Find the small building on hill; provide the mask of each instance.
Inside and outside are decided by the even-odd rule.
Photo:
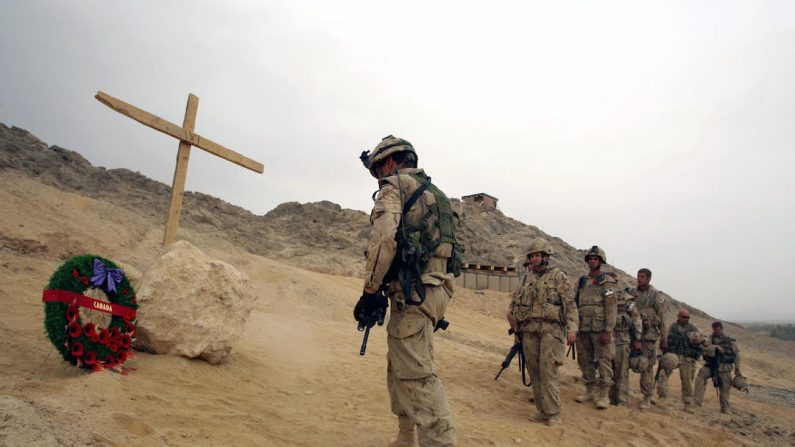
[[[478,194],[467,195],[462,197],[462,201],[467,201],[475,203],[479,203],[482,206],[488,207],[493,209],[497,209],[498,198],[485,193],[476,193]]]

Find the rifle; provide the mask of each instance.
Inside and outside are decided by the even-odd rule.
[[[658,355],[657,358],[657,362],[658,366],[655,375],[653,386],[652,385],[652,390],[654,390],[659,380],[660,375],[662,368],[662,355]]]
[[[570,345],[566,354],[566,357],[568,357],[570,353],[572,358],[574,360],[576,360],[576,347],[575,349],[576,342]]]
[[[717,397],[720,398],[719,389],[722,385],[722,381],[720,377],[718,369],[720,364],[721,356],[720,351],[719,353],[716,348],[715,352],[715,356],[709,360],[707,360],[707,365],[709,366],[711,375],[712,382],[716,392]]]
[[[514,357],[518,354],[519,356],[519,366],[522,376],[522,383],[526,386],[531,386],[532,384],[526,377],[526,366],[521,335],[521,331],[517,335],[519,341],[512,346],[504,360],[501,364],[501,370],[496,374],[494,381],[498,380],[503,371],[509,367]],[[513,335],[514,333],[513,329],[509,329],[508,334]]]

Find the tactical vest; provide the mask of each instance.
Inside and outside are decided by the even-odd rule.
[[[578,309],[580,322],[579,327],[579,332],[600,332],[605,330],[605,322],[606,318],[605,311],[605,301],[607,297],[616,293],[615,281],[608,275],[603,273],[596,277],[596,281],[599,285],[593,285],[592,279],[588,275],[584,275],[579,279],[576,298]]]
[[[696,359],[702,355],[703,349],[699,346],[693,346],[688,336],[689,333],[697,331],[694,325],[689,324],[685,326],[685,330],[680,333],[679,328],[679,323],[673,325],[669,331],[667,342],[667,351],[675,353],[687,357]]]
[[[399,281],[405,296],[410,298],[412,286],[416,291],[419,301],[406,299],[409,304],[421,304],[425,298],[425,289],[420,278],[422,274],[434,271],[440,266],[431,263],[432,257],[444,262],[445,273],[452,273],[455,277],[459,276],[463,252],[463,246],[458,243],[455,236],[455,228],[458,217],[452,210],[450,201],[444,193],[431,183],[431,178],[422,172],[407,174],[420,184],[408,198],[400,197],[404,200],[400,223],[395,236],[397,248],[393,262],[385,279]],[[434,204],[426,204],[427,212],[417,221],[409,222],[408,214],[426,190],[435,196]],[[403,192],[398,174],[395,182],[390,182]]]
[[[720,354],[720,363],[733,364],[736,358],[736,354],[733,349],[732,345],[735,340],[725,335],[719,338],[713,335],[711,343],[714,345],[717,345],[724,349],[724,352]]]
[[[626,297],[628,294],[618,292],[617,305],[617,315],[616,324],[614,328],[614,332],[625,332],[629,331],[632,324],[632,319],[630,315],[631,307],[634,303]]]
[[[641,316],[643,323],[643,330],[642,339],[646,341],[657,341],[662,333],[661,329],[663,322],[660,318],[655,307],[658,297],[658,291],[655,289],[651,289],[650,293],[641,300],[638,296],[643,292],[638,289],[634,289],[636,293],[636,300]]]
[[[556,276],[562,273],[557,267],[547,267],[546,271],[540,276],[534,272],[529,272],[525,275],[524,280],[514,299],[513,308],[513,315],[520,321],[540,320],[564,324],[564,302],[557,289]]]

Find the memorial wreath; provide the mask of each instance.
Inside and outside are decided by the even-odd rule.
[[[90,255],[71,257],[53,273],[42,297],[45,309],[44,325],[49,338],[65,360],[76,366],[92,370],[119,368],[132,354],[131,346],[135,336],[137,303],[134,291],[123,271],[116,264],[102,257]],[[103,295],[108,301],[84,295],[88,289],[100,291],[92,293],[97,296]],[[104,319],[107,323],[104,329],[92,320]]]

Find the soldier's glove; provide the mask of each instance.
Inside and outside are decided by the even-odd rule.
[[[383,325],[386,313],[386,309],[388,306],[388,302],[381,290],[374,293],[363,292],[353,311],[353,316],[358,323],[360,328],[371,327],[376,324]]]

